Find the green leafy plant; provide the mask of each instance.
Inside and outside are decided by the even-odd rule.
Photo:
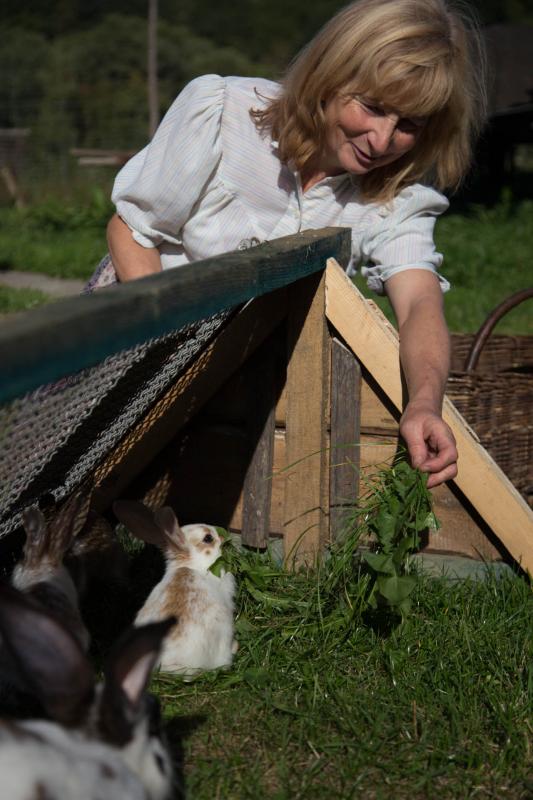
[[[365,553],[364,560],[370,569],[374,580],[367,600],[372,608],[387,606],[400,613],[404,619],[411,607],[410,596],[416,585],[416,576],[408,574],[408,560],[410,555],[420,548],[420,533],[429,528],[438,528],[438,522],[432,510],[432,500],[427,485],[427,474],[414,470],[402,455],[390,469],[382,470],[377,483],[370,494],[370,508],[365,523],[375,543],[372,552]]]
[[[235,574],[240,590],[240,624],[248,625],[253,618],[253,626],[274,626],[279,623],[288,637],[306,637],[317,628],[329,632],[333,646],[355,626],[361,625],[366,611],[378,610],[389,617],[389,627],[393,627],[399,616],[404,621],[410,609],[410,597],[417,583],[417,576],[409,573],[409,556],[419,548],[421,532],[429,527],[436,528],[438,524],[432,511],[431,496],[427,488],[427,476],[409,466],[405,453],[401,453],[393,465],[379,471],[348,521],[345,534],[340,541],[331,545],[327,554],[314,569],[306,568],[296,573],[283,568],[270,552],[261,554],[234,546],[225,532],[219,531],[226,540],[221,558],[210,569],[219,576],[222,568]],[[371,552],[365,552],[361,546],[371,539]]]

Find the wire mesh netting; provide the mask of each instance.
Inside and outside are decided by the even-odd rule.
[[[49,494],[58,502],[80,485],[163,393],[208,345],[236,310],[228,310],[106,358],[102,363],[45,386],[0,407],[0,538],[20,525],[22,511]],[[111,284],[109,260],[104,260],[89,286],[90,290]]]

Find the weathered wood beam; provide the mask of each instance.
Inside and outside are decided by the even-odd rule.
[[[474,507],[518,564],[533,576],[533,512],[507,477],[477,440],[466,422],[448,398],[444,398],[443,417],[453,431],[460,456],[458,475],[454,482]],[[397,408],[402,409],[402,391],[398,336],[393,327],[388,324],[381,313],[376,313],[336,262],[331,258],[326,269],[326,316]]]
[[[267,548],[270,531],[276,398],[276,372],[277,354],[268,339],[253,356],[246,372],[246,383],[245,388],[248,410],[246,425],[247,438],[253,449],[245,475],[242,493],[243,498],[242,513],[242,543],[248,546],[258,548]]]
[[[327,258],[334,255],[340,262],[348,261],[350,246],[349,229],[327,228],[278,239],[248,250],[230,253],[113,287],[90,295],[66,299],[26,312],[4,322],[0,329],[0,403],[19,396],[37,387],[100,362],[109,355],[174,330],[282,287],[323,269]]]
[[[361,366],[351,351],[334,336],[331,341],[331,409],[330,432],[330,535],[333,540],[341,538],[346,530],[347,520],[356,502],[359,488],[360,462]]]

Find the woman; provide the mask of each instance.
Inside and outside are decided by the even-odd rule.
[[[132,159],[118,174],[112,196],[118,210],[108,226],[109,253],[121,282],[306,229],[337,225],[352,228],[352,272],[359,263],[371,289],[388,294],[399,324],[401,361],[410,396],[399,425],[413,465],[429,473],[428,486],[434,486],[457,475],[455,438],[440,416],[449,365],[449,337],[443,314],[442,293],[449,285],[436,273],[443,259],[432,243],[435,218],[449,205],[440,190],[456,188],[469,167],[473,142],[483,122],[485,111],[482,50],[476,29],[442,0],[359,0],[338,13],[297,57],[280,85],[266,80],[204,76],[189,83],[169,110],[149,146]]]

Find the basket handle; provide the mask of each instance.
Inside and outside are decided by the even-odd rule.
[[[488,316],[481,326],[476,334],[469,353],[465,362],[464,371],[469,372],[475,370],[482,350],[493,329],[499,320],[509,311],[527,299],[533,298],[533,286],[519,291],[511,295],[494,309]]]

